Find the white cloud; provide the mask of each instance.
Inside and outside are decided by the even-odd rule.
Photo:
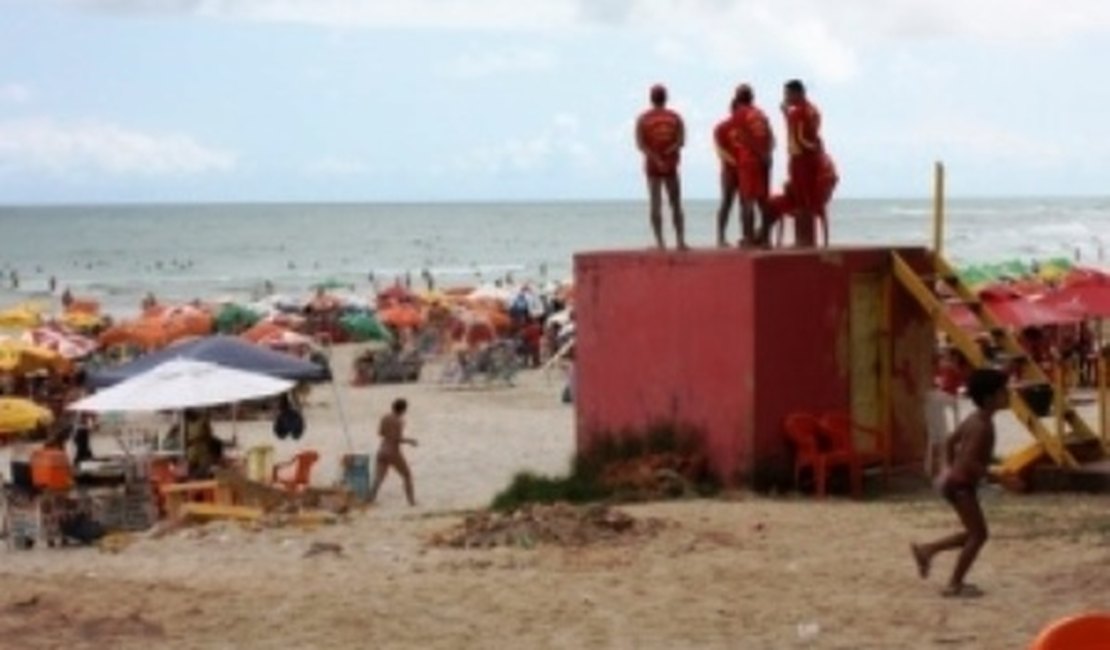
[[[62,124],[46,117],[0,121],[0,171],[24,171],[60,174],[96,172],[112,174],[129,174],[147,176],[189,174],[217,171],[227,171],[235,167],[236,155],[231,152],[205,147],[189,136],[178,134],[146,133],[106,123],[91,121]]]
[[[1007,129],[991,122],[968,117],[946,116],[932,116],[894,132],[878,133],[868,140],[874,149],[890,151],[892,147],[921,156],[938,156],[944,158],[958,158],[985,163],[1001,163],[1012,164],[1018,160],[1023,165],[1039,168],[1053,167],[1065,164],[1068,151],[1061,143],[1033,137],[1028,134]]]
[[[510,73],[539,72],[555,69],[557,60],[553,53],[540,50],[517,49],[500,52],[490,52],[461,55],[444,66],[444,71],[447,75],[463,79],[472,79]]]
[[[472,29],[545,29],[571,25],[576,22],[579,2],[575,0],[540,0],[525,2],[513,0],[66,0],[71,4],[87,8],[123,12],[147,13],[156,12],[179,12],[205,17],[240,20],[295,23],[345,28],[362,27]]]
[[[303,169],[306,174],[317,176],[356,176],[370,174],[373,170],[369,165],[361,161],[337,156],[328,156],[312,161],[305,165]]]
[[[172,12],[229,20],[297,23],[340,28],[405,28],[560,31],[597,28],[634,29],[658,38],[657,50],[663,57],[703,63],[731,70],[745,68],[772,53],[797,64],[804,73],[835,82],[855,77],[868,47],[879,42],[902,42],[915,39],[960,38],[1028,44],[1040,41],[1062,41],[1077,35],[1110,32],[1110,3],[1099,0],[935,0],[630,0],[338,0],[61,0],[81,7],[119,12]],[[513,61],[479,57],[460,63],[460,71],[498,71]]]
[[[597,162],[592,149],[582,136],[580,119],[574,114],[562,113],[553,116],[549,123],[537,133],[526,137],[514,137],[494,145],[479,146],[453,160],[453,168],[458,171],[497,174],[507,171],[511,172],[532,171],[543,167],[557,160],[561,163],[569,163],[580,168],[589,168]]]
[[[32,90],[27,85],[20,83],[7,83],[5,84],[0,84],[0,104],[21,104],[29,102],[33,95]]]

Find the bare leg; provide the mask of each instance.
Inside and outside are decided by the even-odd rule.
[[[405,493],[409,506],[415,506],[414,489],[413,481],[410,470],[404,457],[400,456],[394,461],[394,466],[403,479]]]
[[[951,577],[948,589],[953,595],[958,594],[964,586],[964,579],[989,536],[987,525],[974,491],[959,491],[953,498],[953,505],[966,529],[967,535]]]
[[[726,236],[727,227],[731,211],[737,195],[737,182],[735,172],[726,167],[721,170],[720,182],[721,188],[721,200],[717,215],[717,242],[719,247],[727,247]]]
[[[943,551],[961,549],[960,553],[948,586],[945,595],[960,595],[965,586],[964,579],[988,537],[988,529],[975,493],[971,488],[954,492],[950,498],[950,502],[960,518],[965,530],[923,545],[912,545],[911,548],[920,573],[923,577],[927,577],[933,556]]]
[[[685,250],[688,248],[684,236],[684,216],[681,203],[681,185],[679,177],[677,173],[664,179],[663,180],[672,212],[672,218],[676,236],[676,247],[680,250]]]
[[[741,247],[750,247],[757,244],[755,229],[755,212],[752,200],[741,196],[741,224],[742,238],[740,243]]]
[[[756,239],[757,245],[766,248],[770,248],[770,231],[773,224],[766,199],[761,199],[756,202],[759,214],[759,224]]]
[[[662,179],[654,176],[648,176],[647,180],[649,195],[649,211],[650,221],[657,247],[661,250],[665,248],[665,245],[662,232]]]
[[[389,467],[389,462],[381,458],[377,458],[375,466],[375,472],[374,481],[369,494],[369,502],[375,502],[377,494],[384,480]]]

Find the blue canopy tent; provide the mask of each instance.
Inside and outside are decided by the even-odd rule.
[[[330,372],[326,367],[253,344],[236,337],[219,335],[204,337],[170,347],[117,366],[98,369],[89,373],[87,380],[89,387],[104,388],[148,371],[172,359],[189,359],[213,363],[223,366],[295,381],[326,381],[330,379]]]

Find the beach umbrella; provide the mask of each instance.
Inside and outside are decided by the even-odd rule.
[[[173,359],[74,403],[67,408],[74,411],[96,412],[154,411],[212,406],[268,397],[288,391],[294,386],[294,382],[261,374],[190,359]]]
[[[154,350],[165,347],[170,341],[169,334],[161,322],[153,319],[139,319],[124,322],[106,329],[98,337],[98,341],[101,346],[106,348],[118,345],[130,345],[146,350]]]
[[[315,290],[324,290],[349,289],[352,287],[351,283],[341,281],[333,277],[328,277],[314,284],[311,288]]]
[[[1023,297],[1011,298],[983,298],[983,306],[1003,325],[1017,328],[1034,327],[1078,322],[1081,318],[1073,313],[1038,302],[1034,302]]]
[[[961,303],[953,303],[946,306],[947,315],[959,328],[970,332],[982,329],[981,323],[972,311],[965,305]]]
[[[260,315],[252,309],[238,304],[230,303],[221,307],[214,320],[215,328],[219,333],[229,333],[240,332],[256,324],[260,319]]]
[[[364,312],[346,315],[339,320],[341,328],[349,335],[352,340],[357,342],[366,341],[392,341],[393,337],[386,327],[373,316]]]
[[[265,338],[282,333],[291,329],[273,321],[264,320],[259,322],[241,334],[240,337],[253,343],[258,343]]]
[[[208,335],[212,333],[214,328],[214,319],[211,313],[199,307],[191,305],[177,305],[162,309],[159,313],[152,315],[162,326],[166,332],[171,342],[187,337]]]
[[[1058,290],[1046,295],[1042,301],[1046,305],[1064,311],[1075,313],[1085,318],[1110,318],[1110,284],[1103,285],[1095,284],[1078,284],[1063,287]]]
[[[6,398],[0,398],[0,437],[15,434],[22,433],[36,429],[40,425],[50,425],[53,421],[53,415],[51,411],[30,400],[19,398]]]
[[[56,352],[64,358],[71,360],[81,359],[93,353],[98,347],[97,342],[85,336],[66,332],[46,326],[25,331],[21,338],[24,343],[43,348]]]
[[[281,331],[272,332],[256,341],[257,345],[276,350],[292,352],[298,350],[316,349],[318,346],[317,342],[309,336],[288,330],[279,330]]]
[[[98,339],[103,348],[115,345],[132,345],[147,350],[159,349],[173,342],[192,337],[209,335],[213,329],[214,319],[210,313],[193,305],[163,306],[159,305],[146,310],[141,317],[121,323],[104,331]]]
[[[86,331],[95,329],[99,327],[103,324],[104,320],[99,314],[82,311],[66,311],[59,319],[62,324],[72,329],[79,331]]]
[[[379,311],[376,316],[380,322],[397,328],[416,328],[421,326],[424,322],[424,316],[420,309],[410,304],[396,304]]]
[[[0,312],[0,328],[11,329],[28,329],[38,326],[41,322],[41,309],[34,305],[25,303],[11,307]]]
[[[507,309],[511,304],[515,296],[514,292],[506,288],[493,285],[486,284],[475,289],[466,296],[468,302],[473,305],[481,305]]]
[[[43,370],[58,372],[66,372],[70,367],[70,363],[58,352],[39,346],[13,339],[2,339],[0,343],[0,370],[17,374],[23,374]]]
[[[236,337],[221,335],[214,335],[179,343],[121,365],[97,370],[89,373],[89,384],[96,387],[109,386],[145,372],[168,361],[179,358],[206,361],[233,368],[291,380],[321,381],[329,378],[328,370],[314,363],[260,346]]]
[[[399,284],[395,284],[379,292],[376,297],[378,304],[388,304],[412,300],[413,296],[412,292]]]

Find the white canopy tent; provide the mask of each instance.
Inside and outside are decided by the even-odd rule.
[[[157,366],[149,371],[116,384],[70,405],[68,410],[103,413],[110,412],[173,410],[219,405],[272,396],[288,391],[294,386],[294,382],[205,362],[188,359],[174,359]]]

